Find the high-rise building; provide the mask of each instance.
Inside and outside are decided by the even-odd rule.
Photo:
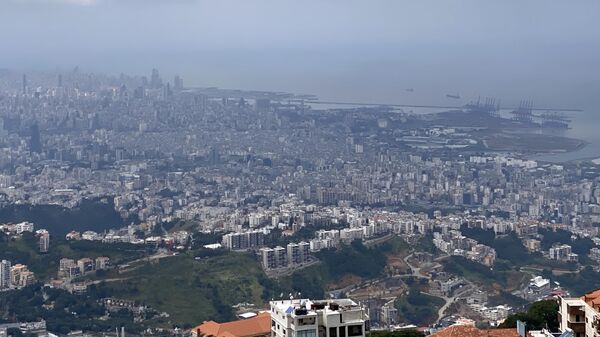
[[[271,337],[318,337],[364,337],[370,329],[370,321],[366,309],[362,306],[349,299],[324,300],[314,301],[307,299],[289,299],[291,300],[270,301],[272,323],[271,328]]]
[[[25,74],[23,74],[22,81],[22,91],[23,95],[26,95],[27,93],[27,75]]]
[[[50,236],[48,231],[44,230],[40,230],[38,236],[39,234],[39,252],[42,253],[47,253],[49,249],[50,243]]]
[[[277,262],[277,266],[279,267],[283,267],[287,266],[288,263],[286,250],[284,247],[280,246],[276,246],[274,249],[275,259]]]
[[[0,289],[5,289],[10,287],[11,283],[11,262],[6,260],[2,260],[1,262],[0,260]]]
[[[158,88],[162,87],[162,80],[160,77],[159,71],[156,69],[152,69],[152,72],[150,82],[150,86],[155,89]]]
[[[40,153],[42,152],[42,146],[40,132],[39,127],[37,123],[34,123],[30,128],[30,150],[31,152]]]
[[[296,265],[301,263],[300,249],[298,244],[292,242],[287,245],[287,260],[289,264]]]
[[[260,251],[263,268],[268,269],[273,269],[277,268],[277,260],[276,258],[274,249],[270,248],[261,248]]]
[[[232,250],[242,250],[259,248],[264,245],[264,233],[261,231],[246,231],[248,232],[233,233],[229,233],[224,235],[222,239],[222,245],[226,248]]]
[[[174,78],[174,90],[177,92],[183,90],[183,79],[178,75],[177,74]]]

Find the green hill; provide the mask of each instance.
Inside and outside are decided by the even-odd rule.
[[[168,323],[189,327],[201,323],[205,320],[225,321],[234,318],[234,313],[231,306],[243,302],[258,304],[261,309],[264,302],[261,281],[265,276],[255,259],[251,255],[233,253],[197,260],[189,255],[181,255],[173,257],[164,258],[155,262],[147,263],[136,269],[120,275],[121,281],[103,283],[98,286],[99,290],[115,297],[140,300],[158,311],[167,312],[170,316]]]
[[[15,239],[10,239],[0,232],[0,259],[5,259],[10,261],[14,264],[20,263],[28,265],[29,269],[35,273],[37,279],[45,281],[52,277],[56,276],[61,258],[68,258],[77,259],[85,257],[94,258],[101,256],[106,256],[110,258],[113,265],[136,259],[145,255],[146,251],[146,247],[125,243],[104,243],[92,241],[69,241],[51,236],[50,245],[50,251],[46,254],[40,254],[38,251],[38,240],[33,233],[22,233],[21,238]]]

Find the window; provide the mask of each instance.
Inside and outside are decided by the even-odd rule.
[[[338,336],[341,337],[346,337],[346,327],[344,326],[340,326],[339,328],[339,332]]]
[[[330,327],[329,330],[329,337],[337,337],[337,328],[333,327]]]
[[[315,317],[309,317],[307,318],[302,318],[298,319],[298,325],[302,326],[303,325],[314,325],[315,323]]]
[[[348,326],[348,336],[350,337],[357,336],[361,336],[362,334],[362,325],[352,325]]]
[[[301,330],[296,332],[296,337],[316,337],[316,331],[313,329],[309,330]]]
[[[276,324],[274,320],[272,320],[272,326],[271,324],[272,327],[276,326]]]

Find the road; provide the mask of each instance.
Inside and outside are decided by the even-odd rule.
[[[438,295],[428,294],[429,295],[441,298],[445,301],[445,304],[439,308],[438,313],[438,317],[436,323],[440,321],[444,317],[444,313],[450,306],[453,303],[462,296],[473,290],[474,287],[472,283],[466,280],[463,281],[467,284],[455,292],[454,291],[454,295],[450,297],[442,296]],[[411,275],[414,277],[423,278],[428,280],[432,280],[430,275],[424,275],[420,272],[422,268],[412,265],[408,260],[412,257],[412,253],[404,258],[405,263],[408,265],[411,271]],[[444,256],[435,259],[435,261],[438,261],[447,257],[448,256]]]

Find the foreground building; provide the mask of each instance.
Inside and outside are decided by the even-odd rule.
[[[308,299],[292,299],[292,300],[270,301],[271,313],[271,337],[364,337],[370,329],[370,322],[366,309],[349,299],[343,299],[312,301]]]
[[[574,337],[591,337],[600,336],[600,289],[597,289],[578,298],[567,298],[559,297],[559,327],[561,332],[571,329]]]

